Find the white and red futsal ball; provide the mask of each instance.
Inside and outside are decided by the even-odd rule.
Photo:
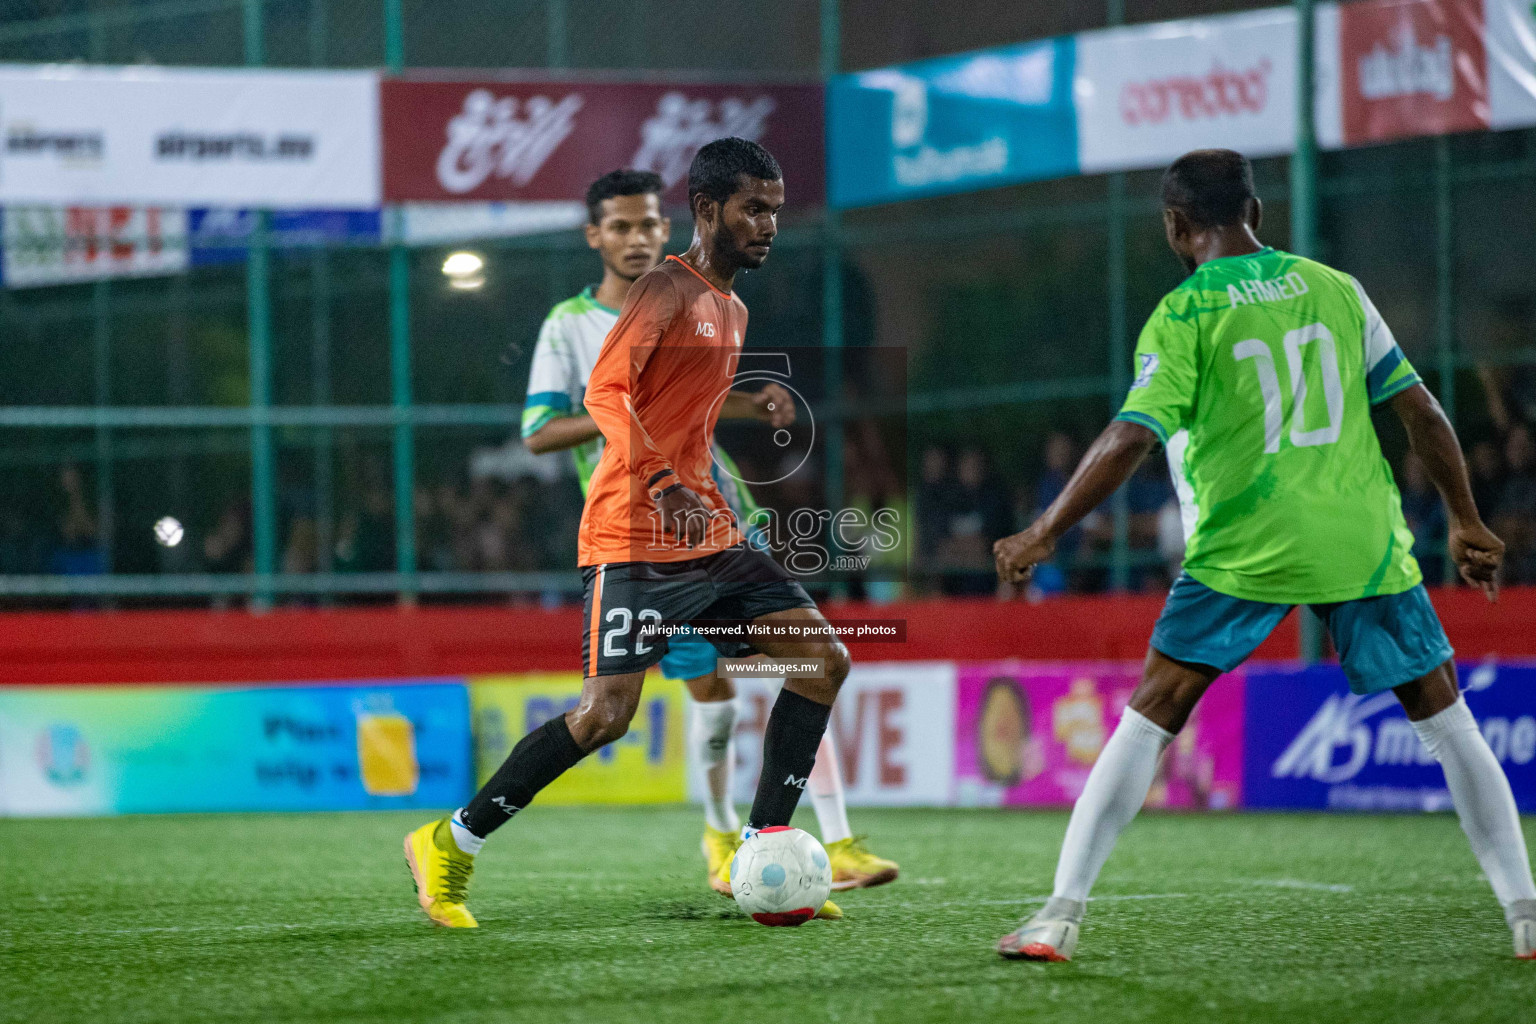
[[[743,842],[731,862],[730,875],[732,893],[737,903],[754,921],[769,926],[797,926],[814,917],[830,895],[832,880],[830,861],[824,848],[812,835],[791,826],[775,826],[760,830]]]

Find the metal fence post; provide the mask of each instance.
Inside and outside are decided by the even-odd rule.
[[[1125,215],[1127,182],[1125,172],[1113,172],[1107,178],[1107,283],[1109,302],[1109,415],[1116,415],[1129,387],[1129,365],[1127,309],[1127,263]],[[1120,593],[1129,589],[1130,577],[1129,508],[1127,487],[1120,487],[1111,498],[1113,533],[1110,582],[1112,590]],[[1107,21],[1110,26],[1122,25],[1124,20],[1124,0],[1108,0]]]
[[[248,341],[249,404],[257,414],[270,409],[272,393],[272,354],[270,268],[266,210],[255,211],[248,251],[246,283]],[[277,562],[276,481],[273,435],[271,424],[258,415],[251,428],[252,502],[252,536],[255,579],[252,607],[257,610],[270,609],[273,599],[273,580]],[[264,0],[244,0],[243,15],[245,64],[252,67],[264,64]]]
[[[1439,400],[1448,418],[1455,425],[1457,410],[1456,370],[1457,366],[1456,336],[1454,201],[1453,162],[1449,136],[1437,137],[1435,146],[1436,244],[1436,288],[1437,292],[1435,341],[1439,376]],[[1443,577],[1448,584],[1454,585],[1458,577],[1448,543],[1443,558]]]
[[[1312,0],[1295,0],[1298,25],[1298,52],[1296,110],[1297,133],[1291,163],[1291,250],[1298,255],[1313,258],[1316,254],[1317,194],[1317,148],[1315,122],[1315,32],[1314,5]],[[1304,663],[1311,664],[1321,660],[1323,652],[1323,624],[1309,609],[1304,607],[1299,613],[1299,656]]]
[[[98,425],[95,431],[95,487],[97,510],[97,545],[103,561],[103,571],[109,573],[113,570],[115,542],[115,491],[110,428]],[[92,295],[94,400],[99,408],[110,405],[111,357],[110,281],[102,280],[95,283]]]
[[[840,213],[832,205],[828,194],[823,220],[824,232],[822,251],[822,343],[825,351],[823,372],[826,396],[829,402],[839,402],[843,396],[844,305],[842,268],[843,248]],[[825,496],[828,508],[835,511],[845,505],[845,425],[841,419],[833,419],[826,425]],[[840,0],[822,0],[820,7],[820,69],[823,80],[828,81],[837,74],[840,66]],[[828,535],[832,545],[836,546],[835,530]],[[834,593],[841,597],[844,587],[834,587]]]
[[[402,604],[415,603],[416,551],[414,492],[414,435],[410,417],[412,402],[410,306],[410,253],[403,236],[403,217],[397,206],[392,212],[393,236],[390,251],[388,284],[391,385],[391,403],[396,416],[393,428],[393,478],[395,511],[396,571],[400,579],[399,599]],[[386,64],[390,73],[398,74],[403,70],[405,59],[403,0],[384,0]]]

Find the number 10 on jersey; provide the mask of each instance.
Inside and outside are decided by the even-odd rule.
[[[1283,346],[1290,379],[1292,400],[1288,416],[1283,409],[1281,387],[1271,347],[1261,339],[1250,339],[1237,343],[1232,350],[1236,361],[1251,360],[1257,373],[1264,406],[1265,454],[1278,454],[1285,425],[1289,419],[1291,443],[1298,448],[1333,444],[1340,439],[1343,416],[1344,396],[1334,336],[1324,324],[1319,322],[1289,331],[1284,335]],[[1303,349],[1310,344],[1317,345],[1328,423],[1309,430],[1304,422],[1308,384]]]

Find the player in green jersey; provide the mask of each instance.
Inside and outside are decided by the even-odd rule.
[[[1122,831],[1143,804],[1162,753],[1213,679],[1243,662],[1296,604],[1309,604],[1328,626],[1352,691],[1363,694],[1393,689],[1425,747],[1441,763],[1461,824],[1512,928],[1516,955],[1536,960],[1536,893],[1511,787],[1458,692],[1452,650],[1422,584],[1394,481],[1369,418],[1372,405],[1389,401],[1449,509],[1449,545],[1462,577],[1495,600],[1503,545],[1480,520],[1455,432],[1356,280],[1327,266],[1264,246],[1256,236],[1262,215],[1247,160],[1231,150],[1199,150],[1176,160],[1162,181],[1166,239],[1191,275],[1156,308],[1136,345],[1136,376],[1122,410],[1089,450],[1061,495],[1029,528],[994,545],[1000,578],[1022,583],[1033,566],[1050,558],[1060,536],[1114,493],[1159,441],[1164,445],[1183,510],[1188,555],[1152,635],[1142,681],[1091,772],[1069,822],[1050,901],[997,945],[1005,958],[1068,960],[1075,948],[1089,890]]]

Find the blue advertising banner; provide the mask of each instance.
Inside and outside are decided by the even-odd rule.
[[[1244,805],[1255,808],[1401,811],[1450,809],[1451,802],[1440,767],[1424,748],[1391,691],[1363,697],[1351,693],[1338,666],[1280,669],[1255,664],[1248,669],[1245,717]],[[1536,664],[1510,665],[1488,664],[1459,666],[1465,699],[1511,783],[1521,811],[1536,812]]]
[[[455,682],[224,689],[199,687],[63,687],[0,689],[0,815],[79,815],[207,811],[335,810],[453,806],[473,792],[467,687]]]
[[[377,244],[381,238],[382,214],[375,210],[281,210],[268,213],[268,243],[275,248],[312,247],[342,243]],[[252,209],[196,208],[186,211],[191,264],[196,266],[238,262],[245,260],[247,245],[255,227],[256,213]]]
[[[834,77],[827,90],[829,202],[835,207],[850,207],[978,189],[1078,173],[1077,117],[1073,101],[1074,38],[1063,37]]]

